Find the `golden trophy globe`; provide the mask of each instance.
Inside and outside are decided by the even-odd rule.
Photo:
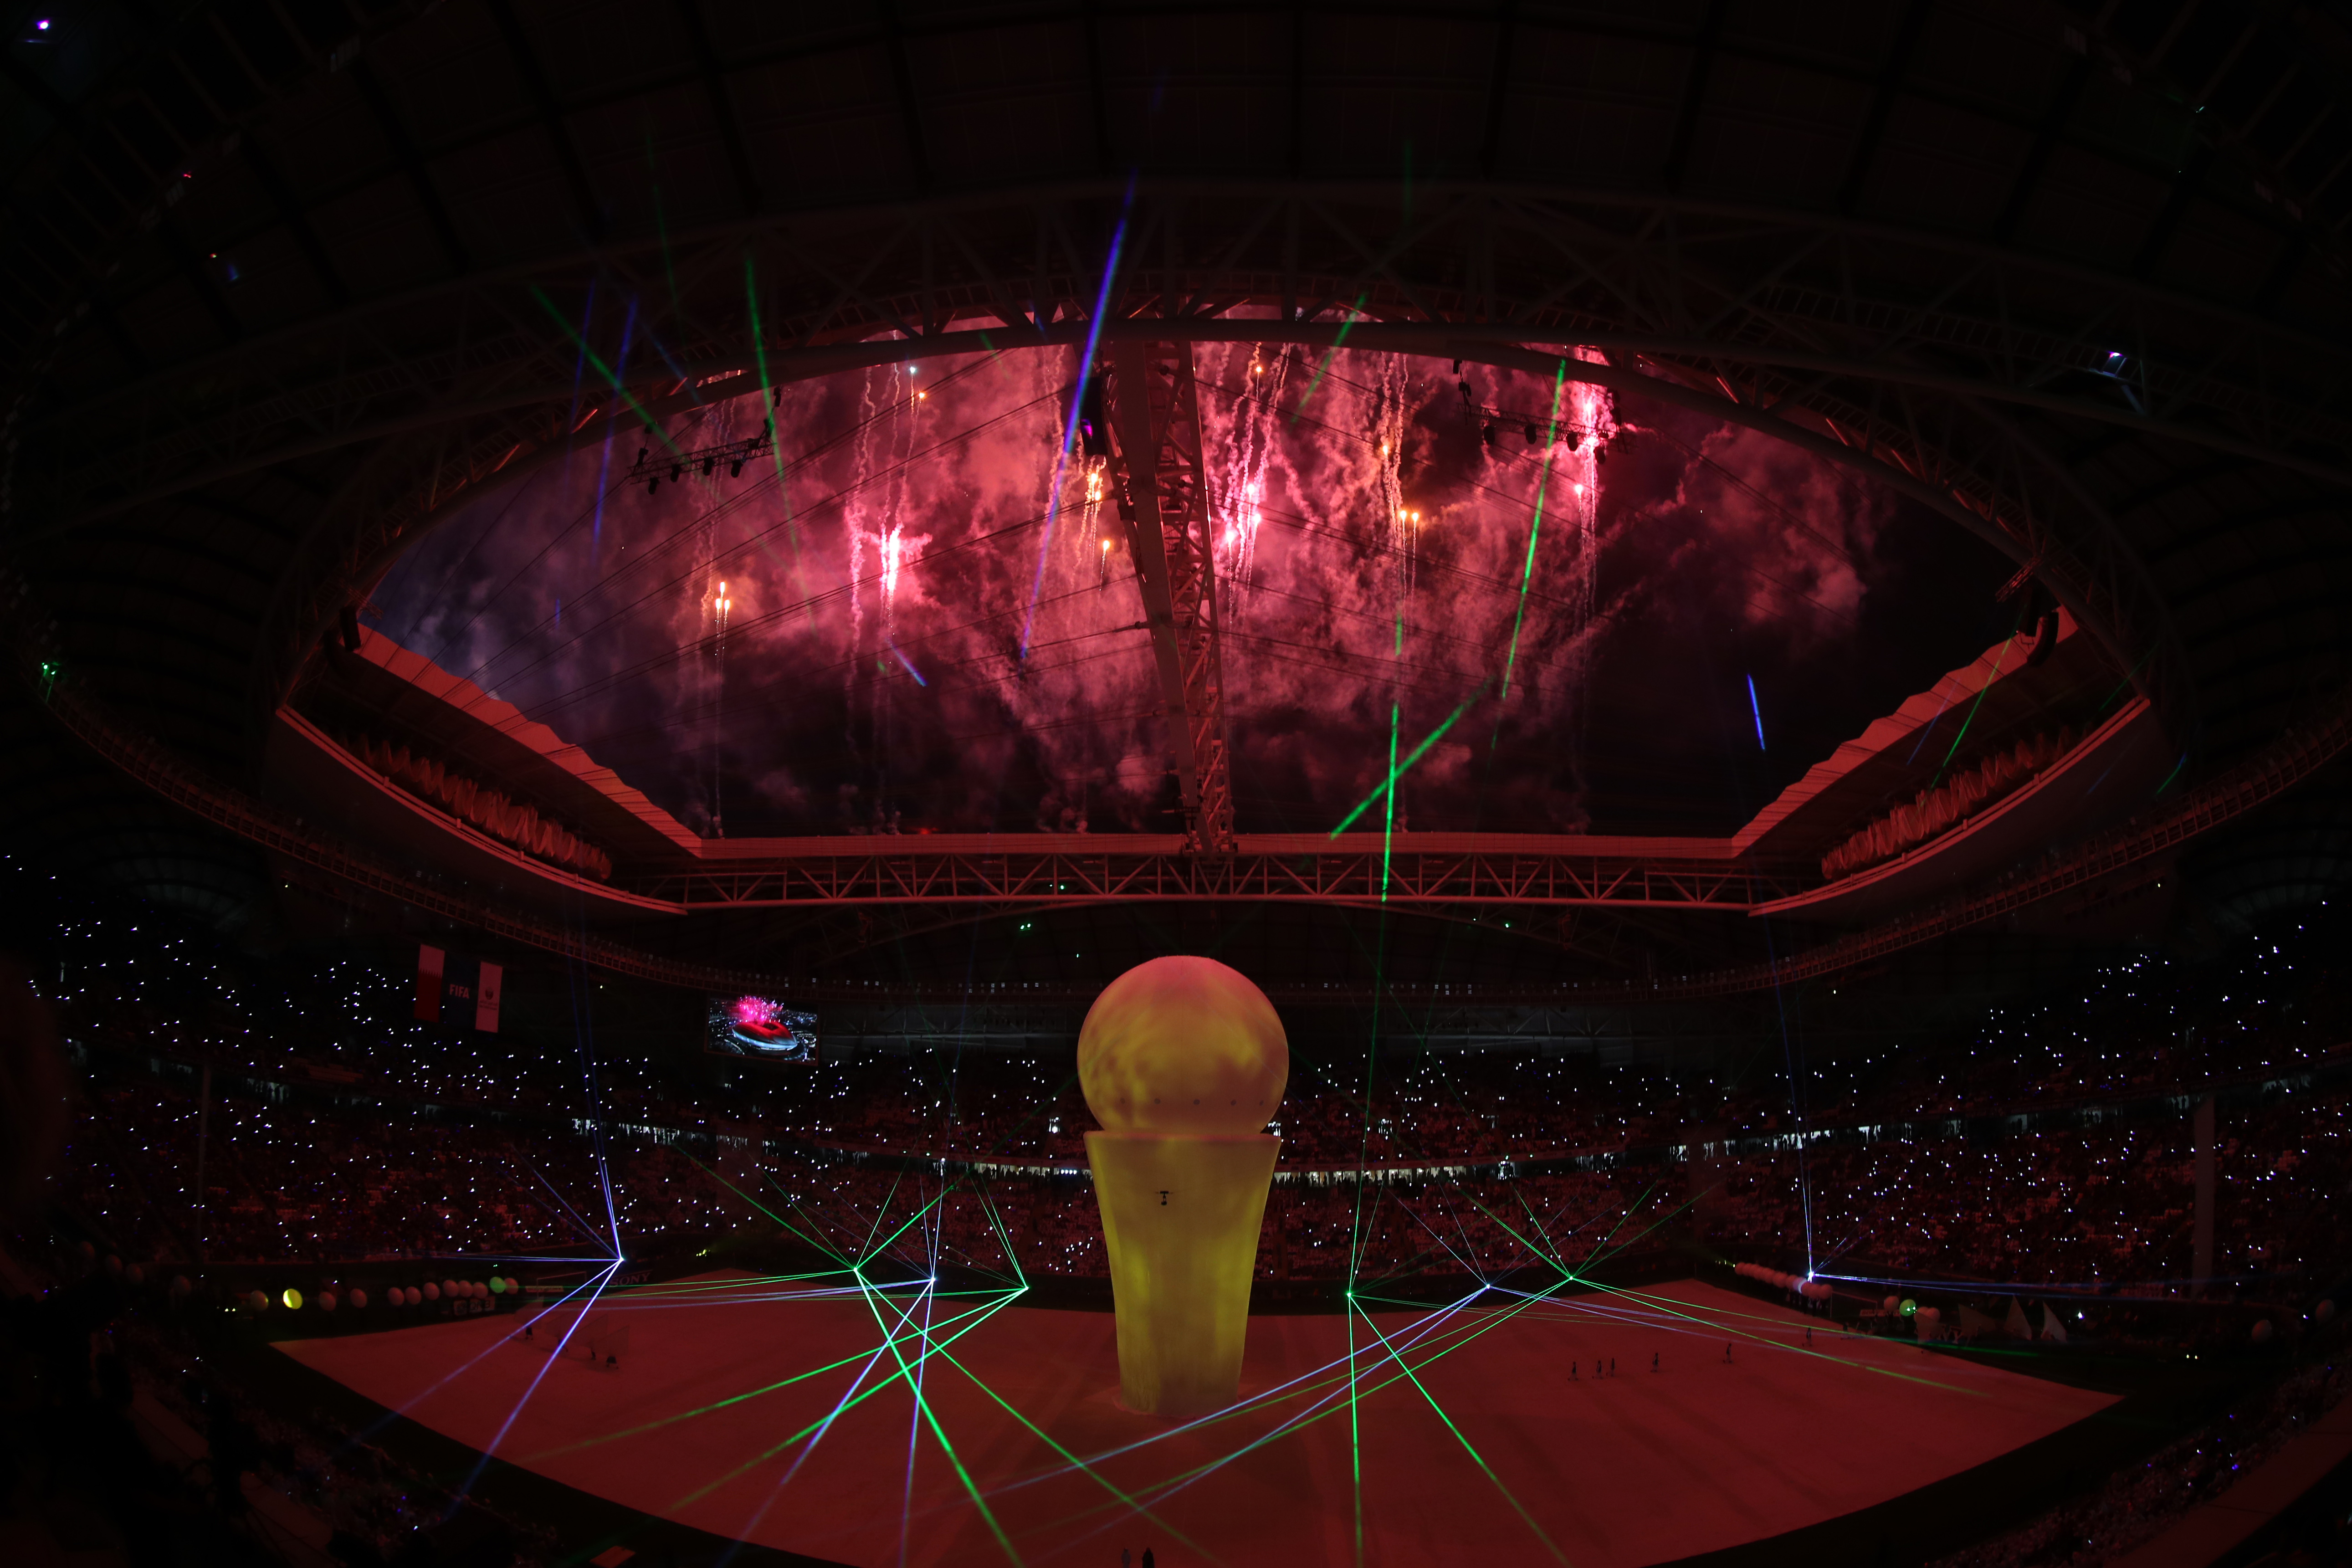
[[[1203,957],[1170,955],[1132,968],[1108,986],[1088,1012],[1078,1039],[1081,1090],[1102,1130],[1085,1136],[1112,1274],[1122,1405],[1133,1411],[1172,1416],[1194,1416],[1224,1408],[1236,1399],[1260,1227],[1281,1140],[1263,1131],[1278,1109],[1287,1073],[1286,1037],[1272,1005],[1254,984],[1224,964]]]

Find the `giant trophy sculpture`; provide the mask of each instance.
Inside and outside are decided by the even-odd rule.
[[[1281,1139],[1263,1131],[1278,1110],[1287,1074],[1287,1039],[1265,994],[1234,970],[1206,957],[1170,956],[1142,963],[1111,983],[1089,1010],[1078,1039],[1082,1092],[1101,1129],[1085,1138],[1110,1262],[1123,1405],[1133,1411],[1188,1417],[1224,1408],[1237,1397],[1257,1240]]]

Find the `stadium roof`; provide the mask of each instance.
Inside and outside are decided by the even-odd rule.
[[[7,162],[0,216],[0,550],[14,664],[0,779],[13,835],[102,879],[234,920],[299,861],[324,889],[356,887],[346,851],[399,865],[397,845],[289,848],[264,768],[273,725],[374,582],[434,522],[562,453],[600,349],[574,329],[596,288],[632,292],[664,352],[614,393],[657,418],[690,405],[714,376],[793,380],[980,346],[1250,340],[1389,349],[1592,383],[1775,436],[1874,481],[2000,550],[2130,677],[2177,758],[2178,791],[2249,776],[2294,794],[2186,849],[2229,912],[2319,895],[2345,875],[2347,807],[2333,756],[2352,607],[2352,305],[2343,228],[2352,218],[2352,37],[2328,10],[2211,3],[1558,5],[586,5],[247,3],[16,9],[0,80]],[[1679,968],[1745,956],[1748,947],[1668,918],[1600,912],[1609,947],[1655,945]],[[808,926],[730,928],[738,954],[793,941],[837,961],[899,931],[833,910]],[[1512,939],[1498,972],[1545,973],[1559,948]],[[499,900],[480,887],[436,892],[448,919]]]

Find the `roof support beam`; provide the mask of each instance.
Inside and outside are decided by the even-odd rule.
[[[320,280],[329,297],[338,309],[349,307],[353,298],[310,219],[310,216],[275,164],[258,144],[248,138],[244,146],[246,163]]]
[[[878,8],[883,24],[882,41],[898,101],[911,173],[918,190],[929,190],[933,183],[933,174],[904,26],[897,6],[887,0]]]
[[[1500,0],[1495,17],[1495,49],[1489,74],[1484,135],[1479,168],[1484,176],[1494,178],[1499,165],[1506,124],[1506,106],[1511,60],[1515,47],[1517,0]]]
[[[717,124],[729,158],[743,212],[748,216],[759,212],[763,201],[753,163],[728,89],[721,67],[698,0],[677,0],[677,10],[704,83],[711,114]]]
[[[419,149],[383,88],[364,57],[352,62],[349,71],[407,178],[441,246],[452,274],[461,277],[471,270],[471,259]]]
[[[1914,51],[1930,8],[1931,0],[1912,0],[1898,23],[1866,113],[1858,132],[1837,197],[1837,209],[1849,216],[1857,208]]]
[[[2055,89],[2028,153],[2021,165],[1993,230],[1994,239],[2006,245],[2014,236],[2094,68],[2087,54],[2074,59]]]
[[[1166,703],[1188,850],[1226,856],[1233,850],[1234,810],[1224,714],[1205,447],[1189,341],[1116,342],[1108,394],[1115,451],[1113,478],[1129,542]]]
[[[1675,128],[1662,174],[1663,184],[1668,191],[1679,191],[1688,166],[1727,0],[1709,0],[1695,36],[1676,118]]]
[[[488,7],[549,136],[573,199],[582,234],[592,241],[604,238],[608,225],[544,69],[509,0],[490,0]]]

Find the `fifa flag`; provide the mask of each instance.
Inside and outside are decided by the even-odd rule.
[[[502,978],[502,966],[430,946],[420,946],[415,1015],[420,1022],[447,1022],[461,1028],[469,1021],[475,1031],[498,1033]]]

